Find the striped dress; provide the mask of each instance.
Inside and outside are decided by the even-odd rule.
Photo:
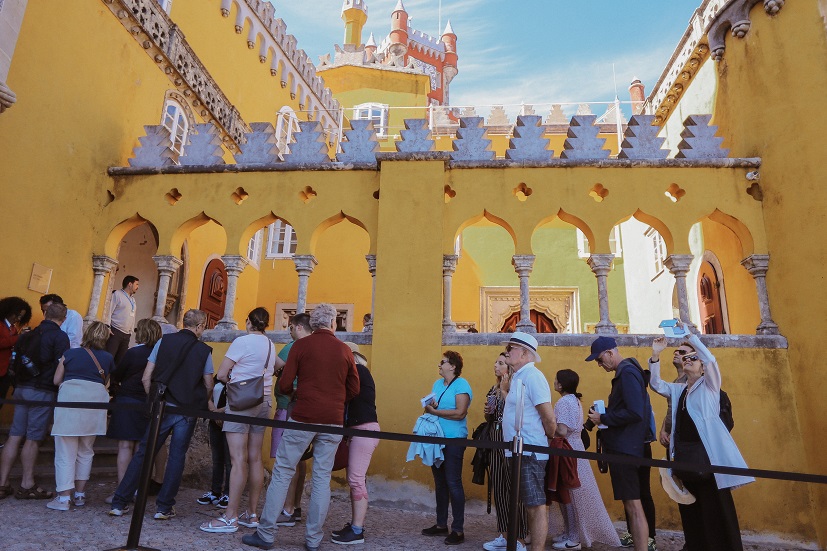
[[[491,482],[497,520],[497,530],[503,534],[508,533],[508,521],[510,513],[511,475],[506,459],[504,449],[493,449],[491,455],[491,464],[489,470],[489,477]],[[498,383],[489,390],[487,396],[495,396],[495,414],[485,417],[490,420],[490,440],[495,441],[503,441],[502,421],[505,399],[498,396]],[[523,538],[529,533],[525,508],[520,501],[519,508],[517,538]]]

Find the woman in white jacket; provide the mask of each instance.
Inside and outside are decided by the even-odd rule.
[[[659,357],[666,347],[666,337],[655,338],[650,363],[652,389],[669,399],[672,405],[672,432],[670,436],[670,456],[677,460],[682,458],[674,456],[676,447],[685,449],[700,442],[712,465],[746,468],[746,464],[734,441],[720,417],[720,400],[721,374],[715,358],[695,334],[685,343],[695,351],[682,357],[683,370],[687,377],[686,383],[667,383],[661,379]],[[681,508],[681,519],[689,551],[739,551],[743,549],[737,515],[731,493],[731,489],[753,482],[755,478],[728,474],[703,475],[675,472],[696,499],[695,503]]]

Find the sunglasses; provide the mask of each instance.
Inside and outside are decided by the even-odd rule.
[[[697,361],[699,359],[698,355],[694,354],[688,354],[690,355],[685,355],[681,357],[681,361],[682,363],[693,362]]]

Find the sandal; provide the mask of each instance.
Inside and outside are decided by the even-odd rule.
[[[237,518],[228,519],[223,515],[218,518],[200,525],[200,530],[210,533],[235,533],[238,529]],[[218,525],[214,525],[213,522],[218,522]]]
[[[257,514],[253,513],[252,514],[247,511],[238,516],[238,524],[250,528],[256,528],[259,526]]]
[[[5,485],[7,486],[0,486],[0,500],[4,499],[9,496],[14,495],[14,491],[10,484]]]
[[[31,499],[38,500],[50,499],[54,497],[54,492],[47,491],[36,485],[27,489],[22,487],[18,488],[15,493],[15,498],[21,500],[27,500]]]

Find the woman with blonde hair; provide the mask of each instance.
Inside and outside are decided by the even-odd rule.
[[[147,397],[141,379],[150,354],[155,344],[162,337],[162,330],[159,324],[151,319],[140,319],[136,325],[135,334],[136,345],[128,350],[111,374],[112,381],[118,385],[114,393],[114,403],[120,405],[145,404]],[[107,437],[118,441],[117,469],[119,482],[123,477],[140,441],[146,431],[149,419],[143,411],[131,409],[116,409],[112,411]]]
[[[85,505],[85,486],[89,478],[94,454],[93,447],[96,436],[106,434],[106,419],[107,413],[105,409],[57,408],[54,414],[54,423],[51,434],[55,437],[55,471],[57,496],[47,504],[48,509],[68,511],[70,506],[70,493],[74,489],[74,505],[79,507]],[[109,395],[107,389],[108,377],[114,366],[113,356],[104,349],[110,333],[108,327],[100,322],[93,322],[84,332],[81,348],[67,350],[59,361],[53,380],[55,385],[59,385],[57,402],[109,402]]]
[[[225,421],[222,427],[227,439],[231,460],[229,500],[224,514],[211,521],[201,524],[201,531],[216,533],[231,533],[237,531],[239,525],[254,528],[258,527],[257,507],[263,484],[262,446],[265,426]],[[249,313],[245,323],[248,334],[235,339],[230,346],[217,372],[217,379],[226,384],[263,377],[263,402],[245,410],[234,410],[230,393],[225,413],[265,419],[269,419],[272,400],[272,386],[276,357],[274,345],[265,334],[270,318],[266,308],[258,307]],[[249,480],[248,509],[239,514],[241,496]]]

